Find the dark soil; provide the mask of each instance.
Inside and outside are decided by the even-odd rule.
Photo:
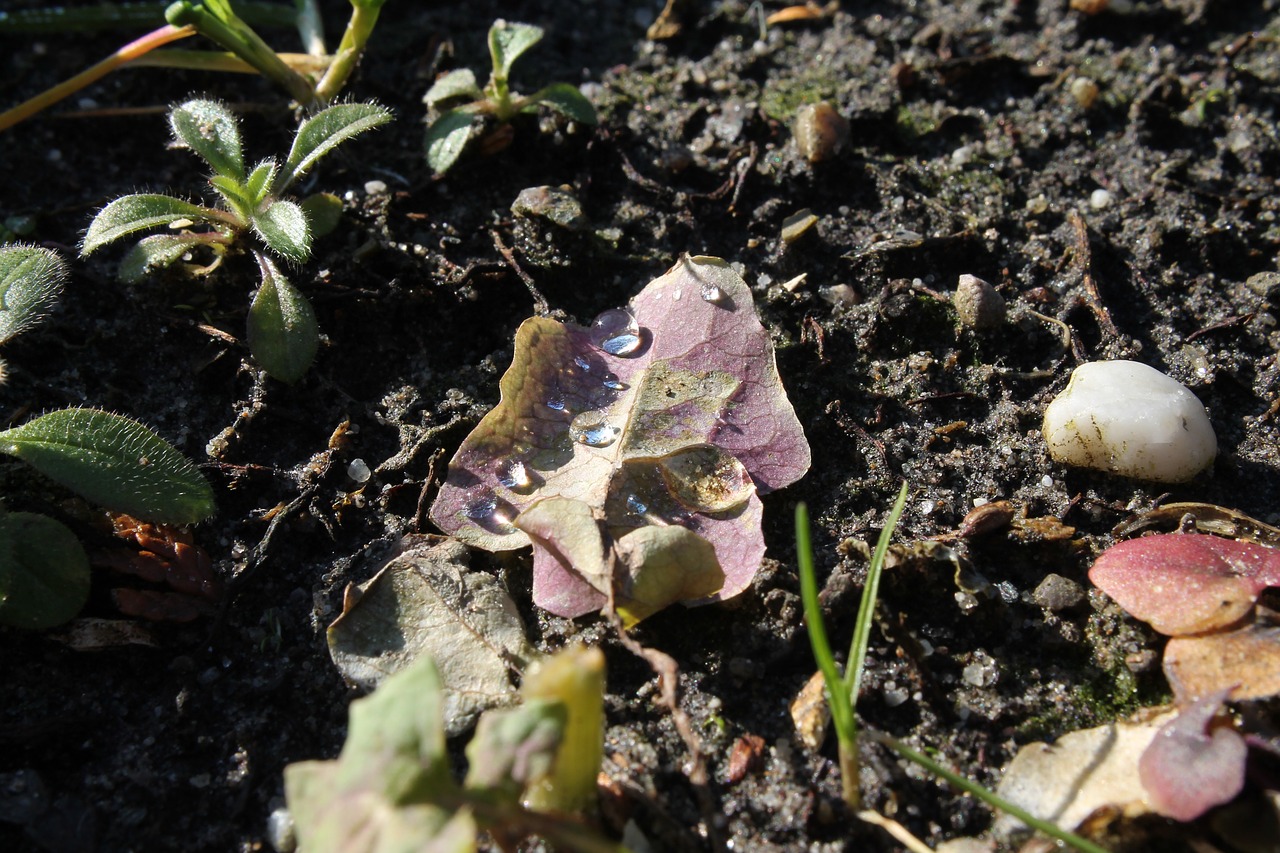
[[[815,753],[799,744],[787,707],[813,670],[799,603],[792,528],[794,503],[809,503],[833,638],[847,639],[865,565],[844,539],[874,539],[903,478],[912,486],[898,541],[949,535],[977,502],[1003,499],[1076,528],[1066,540],[1004,529],[955,546],[987,586],[965,593],[948,562],[916,560],[887,574],[859,711],[867,726],[900,737],[991,786],[1019,747],[1167,700],[1157,636],[1092,591],[1074,605],[1036,591],[1050,573],[1088,591],[1087,569],[1117,522],[1166,500],[1211,501],[1274,522],[1280,497],[1275,410],[1280,176],[1280,2],[1140,1],[1131,14],[1081,15],[1061,0],[892,0],[858,3],[812,21],[761,29],[759,4],[690,0],[679,35],[658,43],[645,38],[659,2],[390,3],[349,96],[391,106],[398,120],[324,161],[311,184],[346,199],[346,220],[291,277],[314,302],[326,340],[314,369],[292,388],[259,376],[241,340],[255,274],[249,257],[235,257],[207,281],[168,275],[132,288],[113,279],[120,249],[77,262],[57,315],[6,348],[5,422],[66,405],[93,405],[141,418],[199,463],[218,491],[219,513],[195,533],[231,586],[223,611],[188,626],[148,625],[156,645],[74,652],[53,635],[0,631],[0,847],[10,850],[263,850],[287,762],[337,755],[351,698],[324,644],[346,584],[369,578],[385,545],[406,532],[432,532],[422,513],[459,442],[495,401],[516,326],[534,310],[529,291],[495,244],[501,240],[557,312],[580,321],[624,302],[686,251],[740,263],[778,347],[779,368],[815,452],[807,478],[764,501],[769,557],[750,591],[724,606],[670,610],[645,622],[635,635],[678,661],[682,704],[703,742],[715,779],[707,812],[682,772],[689,756],[668,715],[653,701],[655,676],[596,619],[553,619],[532,607],[527,556],[473,555],[474,569],[499,573],[524,611],[533,641],[548,651],[578,637],[603,645],[608,658],[606,772],[621,784],[654,850],[892,850],[897,843],[844,808],[831,743]],[[0,217],[70,256],[93,211],[121,193],[156,189],[198,198],[205,179],[189,153],[168,149],[163,108],[194,92],[218,97],[242,111],[249,158],[285,151],[294,122],[284,96],[259,78],[143,69],[120,72],[0,138]],[[1082,359],[1137,358],[1188,384],[1207,406],[1222,449],[1211,474],[1169,489],[1053,464],[1038,431],[1044,406]],[[496,16],[545,25],[549,36],[517,69],[518,89],[560,79],[580,83],[602,112],[599,129],[524,120],[511,147],[487,157],[473,151],[443,180],[424,163],[422,94],[440,70],[487,66],[483,35]],[[991,812],[869,744],[861,784],[867,803],[931,844],[985,831]],[[133,34],[1,37],[0,86],[6,106],[80,70]],[[851,144],[815,165],[799,156],[789,128],[797,106],[826,98],[851,122]],[[592,224],[589,235],[512,221],[511,204],[522,188],[568,185]],[[1009,320],[992,332],[962,328],[942,300],[964,273],[991,281],[1010,304]],[[8,506],[65,512],[64,495],[15,465],[0,469]],[[1208,825],[1154,826],[1134,846],[1176,851],[1213,834]],[[763,760],[737,783],[725,779],[732,746],[747,734],[764,738]],[[790,246],[779,238],[784,218],[809,207],[819,222]],[[113,618],[107,590],[127,580],[101,575],[86,616]],[[22,812],[17,787],[36,779],[49,807]],[[1099,95],[1086,110],[1072,93],[1076,79],[1095,80]],[[355,458],[375,470],[363,488],[347,475]],[[336,31],[344,4],[330,2],[326,18]],[[1068,325],[1071,347],[1056,328],[1031,309]]]

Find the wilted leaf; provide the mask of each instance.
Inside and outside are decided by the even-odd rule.
[[[66,263],[53,251],[33,246],[17,245],[0,248],[0,343],[4,343],[37,323],[46,316],[56,302],[67,274]]]
[[[206,161],[216,174],[243,181],[245,176],[237,119],[223,104],[214,101],[197,99],[186,102],[172,110],[169,116],[170,125],[176,140],[190,149]]]
[[[437,525],[468,543],[489,550],[509,550],[530,544],[530,537],[516,526],[517,516],[544,500],[560,497],[583,502],[604,526],[601,547],[614,548],[631,530],[678,524],[710,542],[725,579],[723,586],[700,602],[735,596],[749,585],[763,558],[760,493],[784,486],[799,478],[811,463],[808,445],[779,379],[768,334],[758,320],[747,284],[719,258],[685,258],[636,297],[628,310],[605,311],[589,329],[540,317],[528,320],[518,329],[512,365],[500,381],[501,400],[468,437],[450,464],[449,477],[430,513]],[[576,567],[562,550],[535,545],[535,602],[559,615],[575,616],[600,607],[602,580],[587,577],[599,571],[596,561]],[[639,568],[628,564],[618,577],[641,577]]]
[[[338,760],[293,763],[285,768],[285,792],[297,828],[300,848],[315,853],[343,853],[354,850],[393,853],[427,850],[449,853],[475,850],[476,825],[468,809],[451,810],[431,803],[457,791],[448,767],[442,712],[442,684],[431,659],[423,658],[388,680],[375,694],[351,703],[349,735]]]
[[[148,520],[176,524],[192,523],[208,517],[215,510],[212,489],[192,464],[152,430],[126,417],[90,409],[75,408],[56,411],[0,433],[0,452],[16,456],[52,479],[100,506]]]
[[[193,248],[209,243],[204,235],[189,233],[179,234],[159,234],[143,238],[129,250],[121,261],[117,274],[120,280],[127,283],[137,283],[157,269],[166,267],[178,261]]]
[[[81,248],[81,255],[86,256],[106,244],[133,233],[155,227],[166,227],[175,222],[185,220],[193,222],[219,222],[216,214],[206,208],[169,196],[157,194],[127,195],[111,202],[97,214],[87,230]]]
[[[620,579],[619,600],[616,609],[625,627],[630,628],[642,620],[676,602],[697,600],[715,593],[724,587],[724,574],[718,564],[713,546],[694,532],[678,525],[640,527],[618,539],[615,545],[616,554],[627,574]]]
[[[1038,817],[1049,820],[1066,829],[1073,830],[1098,809],[1108,807],[1127,815],[1136,816],[1150,811],[1138,771],[1138,761],[1162,725],[1173,719],[1175,711],[1137,722],[1118,722],[1065,734],[1052,745],[1037,742],[1022,747],[1008,767],[996,790],[998,795]],[[1007,814],[997,819],[993,832],[1003,837],[1026,826]]]
[[[87,601],[90,585],[90,569],[87,555],[73,532],[63,524],[46,516],[23,512],[11,513],[0,509],[0,624],[27,629],[44,629],[67,622],[77,614]]]
[[[269,258],[258,254],[262,283],[250,307],[248,318],[247,335],[249,345],[254,357],[272,377],[287,383],[297,382],[307,372],[319,348],[319,330],[313,310],[307,298],[282,275]]]
[[[1230,700],[1260,699],[1280,694],[1280,626],[1275,623],[1275,614],[1263,610],[1263,618],[1234,630],[1189,637],[1173,637],[1165,647],[1163,664],[1164,671],[1179,703],[1184,703],[1225,690]]]
[[[1177,717],[1162,727],[1139,761],[1139,774],[1154,810],[1160,814],[1183,822],[1194,820],[1209,809],[1234,799],[1243,789],[1247,748],[1243,738],[1228,724],[1213,726],[1214,718],[1226,697],[1226,690],[1220,690],[1181,708]]]
[[[451,736],[465,730],[482,710],[514,701],[517,695],[511,677],[537,654],[527,642],[518,610],[498,581],[488,574],[467,571],[467,548],[449,539],[431,545],[425,536],[406,539],[402,550],[363,586],[329,629],[328,638],[333,661],[348,680],[370,689],[425,655],[434,659],[444,680],[443,710]]]
[[[497,19],[489,30],[488,41],[495,75],[505,78],[509,75],[511,67],[518,57],[543,38],[544,31],[536,26]]]
[[[456,69],[445,74],[436,80],[423,97],[424,102],[428,108],[433,109],[443,102],[455,98],[466,98],[472,100],[478,100],[484,96],[477,83],[474,73],[469,69]]]
[[[1163,534],[1125,541],[1106,550],[1089,571],[1090,580],[1130,613],[1166,635],[1176,636],[1216,630],[1234,624],[1251,611],[1261,590],[1280,583],[1280,551],[1246,541],[1235,541],[1203,534]]]
[[[276,192],[281,192],[313,167],[318,160],[352,137],[391,121],[393,115],[388,109],[373,103],[347,103],[331,106],[308,119],[300,126],[296,135],[284,169],[281,173],[274,188]]]
[[[578,88],[568,83],[555,83],[544,88],[531,97],[532,101],[543,104],[575,121],[591,125],[597,124],[598,120],[594,107]]]
[[[425,144],[428,163],[435,172],[444,173],[453,165],[461,155],[470,137],[472,125],[472,117],[469,113],[459,110],[452,110],[441,115],[428,129]]]

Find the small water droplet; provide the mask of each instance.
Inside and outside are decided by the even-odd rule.
[[[524,462],[519,460],[515,460],[503,465],[500,469],[498,476],[499,482],[506,488],[519,492],[529,489],[532,485],[532,479]]]
[[[605,389],[616,391],[625,390],[627,386],[619,380],[615,374],[609,373],[602,379],[602,384]]]
[[[672,294],[673,301],[679,301],[682,297],[682,288],[675,288]]]
[[[558,396],[553,396],[546,401],[545,405],[549,408],[556,411],[563,411],[565,408],[565,402],[563,398]]]
[[[637,515],[644,515],[648,510],[648,506],[639,499],[634,493],[627,496],[626,503],[628,510]]]
[[[637,354],[642,347],[643,341],[638,324],[630,313],[623,309],[610,309],[597,316],[591,325],[591,336],[594,343],[602,350],[612,355],[625,357]]]
[[[497,507],[497,500],[492,496],[486,496],[473,501],[466,507],[465,514],[470,518],[477,521],[486,521],[492,518]]]
[[[593,447],[606,447],[613,443],[620,433],[620,429],[607,422],[605,412],[597,410],[580,413],[571,422],[569,432],[574,441]]]
[[[724,291],[716,285],[711,283],[705,283],[701,285],[700,295],[702,299],[710,303],[719,305],[725,301],[726,295]]]
[[[464,511],[466,516],[484,529],[492,533],[503,535],[514,532],[515,528],[511,523],[513,516],[510,505],[505,502],[501,502],[491,494],[484,492],[481,496],[469,503]]]
[[[574,356],[574,364],[584,372],[590,372],[591,368],[590,362],[585,358],[581,356]]]

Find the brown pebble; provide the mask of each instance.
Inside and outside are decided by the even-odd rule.
[[[965,274],[960,276],[957,288],[953,298],[953,304],[962,325],[977,329],[994,329],[1004,323],[1006,313],[1005,301],[991,284],[975,276]]]
[[[766,742],[759,735],[747,734],[735,741],[730,754],[726,776],[727,783],[732,785],[742,780],[748,773],[757,771],[761,765]]]
[[[804,105],[797,112],[793,126],[793,132],[798,150],[811,164],[832,159],[847,143],[850,132],[849,122],[828,102]]]

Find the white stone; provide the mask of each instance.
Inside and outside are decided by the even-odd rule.
[[[1050,403],[1045,412],[1043,432],[1051,456],[1058,462],[1092,468],[1142,480],[1173,483],[1188,481],[1211,465],[1217,453],[1217,440],[1202,404],[1188,388],[1152,367],[1133,361],[1120,361],[1089,363],[1076,368],[1066,389]]]

